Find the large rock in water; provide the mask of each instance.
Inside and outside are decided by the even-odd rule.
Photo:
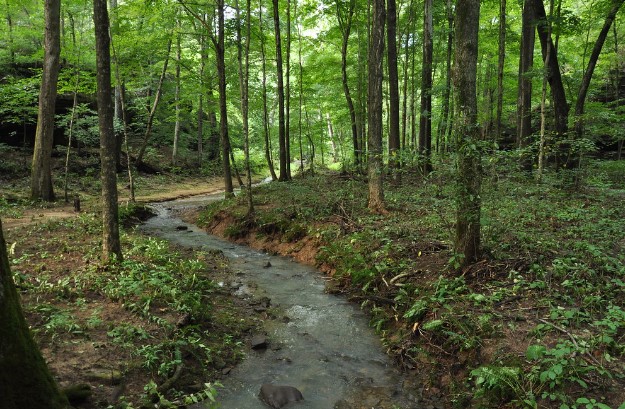
[[[302,393],[294,387],[290,386],[284,386],[268,384],[262,384],[259,396],[261,400],[272,408],[277,409],[281,408],[289,403],[304,400]]]

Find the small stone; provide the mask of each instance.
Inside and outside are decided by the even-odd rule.
[[[227,367],[222,370],[222,375],[228,375],[232,370],[232,368],[231,367]]]
[[[271,261],[267,261],[263,266],[263,268],[268,268],[272,266],[273,265],[269,262]]]
[[[278,409],[292,402],[297,402],[304,399],[302,393],[297,388],[290,386],[286,386],[267,384],[262,384],[259,396],[261,400],[274,409]]]
[[[267,338],[263,335],[256,335],[252,337],[251,344],[251,348],[257,350],[262,349],[266,349],[267,347]]]
[[[188,230],[188,226],[182,225],[180,225],[176,227],[176,231],[177,230],[181,231]]]

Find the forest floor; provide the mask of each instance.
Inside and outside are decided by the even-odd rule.
[[[255,217],[249,218],[244,197],[216,203],[189,218],[204,226],[209,232],[260,249],[285,255],[315,266],[332,277],[326,291],[344,294],[367,311],[388,352],[408,373],[429,374],[429,383],[421,390],[446,402],[447,407],[625,408],[625,208],[621,205],[625,194],[625,163],[592,161],[584,172],[549,174],[542,184],[512,170],[516,166],[505,162],[485,167],[482,226],[484,254],[478,262],[463,269],[458,268],[461,255],[453,254],[454,208],[453,164],[438,164],[437,171],[428,177],[410,171],[403,173],[401,184],[385,186],[388,215],[371,214],[366,208],[366,180],[358,174],[325,173],[297,178],[288,183],[272,183],[254,189]]]
[[[27,168],[15,165],[12,172],[0,173],[0,216],[9,250],[13,275],[21,295],[26,318],[49,366],[62,388],[70,388],[74,406],[82,408],[136,408],[157,403],[162,407],[209,399],[215,395],[219,382],[242,357],[262,318],[257,301],[233,297],[230,290],[219,285],[231,276],[226,259],[219,253],[193,251],[142,235],[133,228],[150,213],[140,204],[220,191],[224,183],[221,178],[171,174],[141,175],[137,178],[137,204],[128,204],[127,198],[120,196],[120,216],[122,227],[123,263],[106,267],[99,262],[101,251],[101,220],[99,216],[99,181],[92,176],[72,174],[72,192],[78,192],[81,198],[81,212],[74,211],[73,204],[61,200],[47,204],[31,202],[27,197],[29,190]],[[121,176],[119,191],[125,194],[128,181]],[[9,155],[16,162],[3,161],[4,166],[22,162],[18,155]],[[62,196],[62,186],[55,186],[57,195]]]
[[[387,216],[371,214],[366,210],[366,182],[361,175],[329,172],[295,178],[292,182],[265,184],[254,189],[255,218],[249,219],[242,196],[185,216],[217,235],[314,265],[332,277],[326,290],[345,295],[366,309],[389,354],[409,373],[428,373],[429,381],[419,391],[454,408],[483,407],[624,408],[625,298],[625,180],[625,163],[594,161],[582,175],[547,175],[543,184],[509,170],[515,165],[501,161],[485,167],[482,222],[484,258],[464,270],[457,269],[459,255],[452,252],[454,209],[453,165],[437,163],[437,172],[427,177],[410,171],[403,174],[401,185],[386,185]],[[11,254],[14,278],[22,294],[24,312],[47,361],[62,386],[90,384],[91,396],[75,406],[87,408],[134,408],[151,401],[183,403],[212,397],[219,380],[238,362],[262,318],[255,303],[238,300],[217,284],[230,274],[225,259],[218,253],[189,251],[136,233],[133,227],[146,215],[141,206],[126,205],[127,180],[120,179],[122,236],[125,260],[115,267],[100,266],[100,221],[98,215],[98,182],[93,175],[75,175],[71,191],[80,193],[82,210],[79,214],[63,202],[45,206],[28,201],[28,169],[16,165],[12,172],[0,173],[0,214]],[[220,180],[172,174],[140,176],[136,195],[143,201],[156,201],[219,190]]]

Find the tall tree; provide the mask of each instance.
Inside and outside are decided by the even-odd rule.
[[[116,169],[116,139],[113,125],[114,108],[112,99],[110,53],[109,18],[108,20],[107,0],[94,0],[94,16],[96,61],[98,120],[100,136],[100,149],[101,171],[103,231],[103,258],[106,263],[113,257],[120,261],[122,256],[119,232],[117,180]]]
[[[1,407],[5,409],[61,409],[69,406],[65,398],[60,392],[33,338],[28,325],[24,318],[19,295],[14,284],[2,228],[0,220],[0,320],[2,327],[0,334],[0,395],[2,399]]]
[[[54,201],[55,197],[53,187],[51,167],[51,157],[54,139],[55,113],[55,108],[57,93],[57,85],[60,62],[60,0],[46,0],[44,4],[45,22],[43,71],[39,99],[38,116],[33,157],[31,171],[31,199],[36,200]]]
[[[400,165],[399,156],[400,142],[399,81],[398,77],[397,48],[397,13],[396,0],[387,0],[387,10],[386,14],[387,26],[387,55],[388,71],[389,93],[389,138],[388,142],[389,148],[389,164],[392,180],[397,183],[400,177],[398,170]]]
[[[262,15],[263,5],[263,0],[260,0],[259,9],[259,29],[261,58],[262,84],[262,98],[263,112],[262,117],[264,141],[265,158],[273,181],[279,180],[275,172],[273,161],[271,156],[270,143],[269,120],[267,88],[267,69],[265,39],[263,28],[263,19]]]
[[[216,52],[219,89],[220,123],[220,139],[222,151],[222,158],[225,186],[224,190],[226,199],[234,196],[229,153],[230,155],[230,143],[228,130],[227,109],[227,98],[226,91],[227,87],[226,78],[225,55],[225,7],[224,0],[217,0],[218,26],[218,38],[214,45]]]
[[[174,133],[172,155],[172,164],[176,166],[178,158],[178,150],[181,127],[181,110],[180,103],[181,81],[181,64],[182,54],[181,43],[180,22],[178,19],[177,24],[178,31],[176,35],[176,56],[175,79],[175,90],[174,94],[175,104],[175,118]]]
[[[285,64],[286,68],[285,79],[285,139],[286,163],[288,179],[291,179],[291,150],[290,143],[291,145],[290,120],[290,103],[291,97],[290,76],[291,63],[290,59],[291,49],[291,7],[290,0],[286,0],[286,13],[287,17],[286,26],[286,53]]]
[[[272,0],[273,6],[273,17],[275,33],[276,55],[277,84],[278,104],[278,109],[279,155],[280,169],[278,181],[286,181],[290,179],[287,162],[288,160],[286,138],[285,111],[284,81],[283,72],[281,37],[278,0]]]
[[[495,125],[495,136],[498,140],[501,136],[501,131],[503,108],[504,82],[503,83],[504,76],[505,62],[506,40],[507,27],[506,24],[506,0],[500,0],[499,27],[498,54],[497,88],[497,103]]]
[[[246,0],[246,24],[245,45],[242,44],[241,21],[240,10],[238,0],[236,0],[236,19],[237,43],[237,49],[239,76],[241,99],[242,126],[243,130],[246,179],[246,195],[248,210],[248,217],[252,218],[254,214],[252,191],[250,157],[250,150],[249,146],[250,142],[249,133],[249,59],[251,28],[251,0]]]
[[[447,139],[447,136],[451,129],[450,122],[450,108],[452,72],[453,43],[454,41],[454,18],[452,0],[447,0],[446,7],[447,23],[447,37],[446,60],[446,64],[445,87],[443,91],[441,119],[438,128],[438,140],[444,145]],[[439,152],[443,150],[441,146],[436,146]]]
[[[358,132],[356,118],[356,112],[350,90],[347,71],[347,54],[355,7],[355,0],[350,0],[347,4],[346,10],[342,1],[336,1],[337,17],[342,36],[341,55],[341,69],[343,89],[347,104],[351,123],[352,139],[355,165],[357,169],[360,169],[360,153],[358,137]]]
[[[372,13],[371,36],[368,59],[368,74],[369,78],[368,87],[368,186],[369,193],[368,202],[368,208],[375,213],[385,213],[383,182],[383,160],[382,143],[383,121],[382,113],[383,101],[382,87],[383,77],[384,33],[385,19],[385,0],[372,0]]]
[[[580,85],[575,107],[575,131],[578,138],[583,137],[584,128],[584,124],[582,116],[584,112],[585,103],[588,91],[593,74],[600,54],[612,24],[618,12],[625,0],[611,0],[609,9],[602,28],[595,43],[592,51]]]
[[[522,30],[518,84],[517,121],[517,143],[520,149],[529,147],[532,132],[531,128],[532,124],[531,114],[532,84],[531,72],[533,67],[533,61],[535,38],[535,16],[533,0],[526,0],[523,5],[522,16]],[[521,160],[521,168],[526,171],[531,171],[532,165],[530,154],[525,153]]]
[[[476,88],[480,0],[457,0],[455,26],[456,31],[454,84],[457,101],[457,110],[458,172],[457,215],[455,246],[455,252],[463,255],[462,266],[477,261],[480,253],[480,226],[481,204],[480,196],[481,184],[481,154],[479,148],[479,142],[480,132],[477,121],[477,103]]]
[[[420,127],[419,128],[419,150],[422,162],[421,167],[424,174],[428,174],[432,171],[431,160],[431,149],[432,139],[431,122],[432,100],[432,74],[433,52],[433,5],[432,0],[424,0],[424,7],[423,47],[423,55],[421,85]]]

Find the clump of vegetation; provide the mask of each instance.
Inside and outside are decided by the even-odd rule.
[[[123,262],[106,266],[91,261],[99,258],[100,220],[93,215],[84,214],[79,217],[45,222],[11,229],[7,238],[11,247],[14,278],[21,292],[26,314],[42,350],[55,352],[45,356],[62,385],[85,383],[93,385],[91,403],[95,407],[138,407],[147,402],[158,402],[162,408],[214,399],[222,370],[235,364],[242,357],[242,333],[253,325],[248,316],[214,282],[215,274],[228,274],[223,260],[212,254],[172,248],[167,242],[129,232],[121,235],[125,251]],[[61,369],[67,365],[75,369],[69,373]],[[124,387],[114,393],[120,382]]]
[[[625,255],[625,215],[619,200],[623,190],[623,180],[609,175],[625,174],[625,165],[620,162],[592,162],[583,183],[575,189],[561,184],[558,175],[546,174],[541,185],[512,169],[505,153],[486,168],[483,202],[484,257],[479,262],[461,270],[457,254],[452,253],[454,191],[452,164],[440,163],[427,179],[406,170],[401,187],[387,186],[388,215],[369,214],[362,193],[367,188],[359,176],[340,176],[334,173],[297,179],[287,185],[278,183],[258,187],[254,192],[257,224],[237,225],[237,237],[267,235],[262,223],[281,221],[271,233],[286,242],[289,230],[306,225],[307,237],[317,241],[317,264],[333,274],[332,291],[345,292],[370,312],[372,326],[379,332],[387,348],[405,368],[418,368],[431,375],[423,381],[446,391],[450,406],[496,407],[505,403],[516,407],[617,408],[624,401],[623,340],[625,334],[624,295]],[[241,219],[246,205],[241,198],[213,206],[202,216],[205,222],[215,217]],[[333,186],[320,192],[318,186]]]

